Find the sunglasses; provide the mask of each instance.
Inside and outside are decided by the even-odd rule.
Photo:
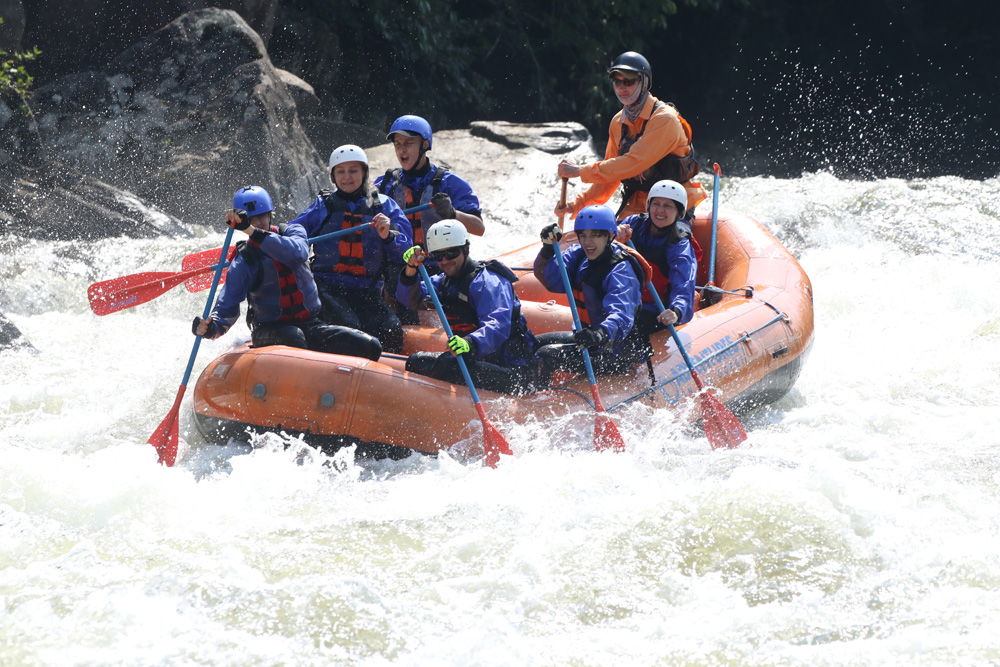
[[[443,260],[453,260],[462,254],[463,248],[459,247],[453,248],[430,253],[430,256],[434,261],[439,262]]]
[[[612,82],[615,87],[629,87],[636,84],[639,80],[638,77],[634,78],[620,77],[614,76],[616,77],[611,77]]]

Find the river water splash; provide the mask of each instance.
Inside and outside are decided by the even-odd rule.
[[[0,242],[0,307],[38,349],[0,351],[0,664],[425,665],[1000,665],[1000,293],[1000,182],[946,178],[865,182],[812,173],[795,179],[724,178],[721,207],[757,217],[795,253],[814,282],[816,341],[796,387],[780,402],[744,419],[753,447],[713,453],[704,434],[636,405],[617,420],[629,447],[624,455],[588,452],[590,416],[579,418],[578,440],[553,443],[545,423],[521,427],[498,423],[517,455],[491,471],[461,453],[392,461],[356,461],[350,449],[330,458],[273,435],[219,448],[187,433],[191,445],[174,469],[161,468],[146,440],[169,409],[191,348],[190,322],[206,298],[177,288],[151,303],[102,318],[90,314],[85,295],[90,282],[144,270],[179,270],[180,258],[222,241],[219,232],[198,239],[86,243]],[[228,337],[203,343],[195,372],[247,332],[241,327]],[[504,238],[531,232],[529,223],[510,234],[488,233],[477,255],[505,251]],[[182,429],[190,428],[190,394],[183,405]]]

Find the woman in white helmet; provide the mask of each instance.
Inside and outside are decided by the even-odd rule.
[[[357,227],[359,233],[314,244],[311,265],[323,305],[321,318],[330,323],[359,329],[379,339],[386,352],[401,352],[403,344],[402,325],[394,312],[382,298],[380,289],[383,267],[388,262],[402,262],[403,252],[412,245],[412,233],[409,223],[397,204],[387,196],[379,194],[369,183],[368,158],[360,146],[344,145],[334,150],[330,157],[330,179],[337,189],[333,191],[323,190],[312,204],[289,224],[302,225],[310,238],[343,229]]]
[[[430,227],[425,238],[426,250],[416,244],[403,254],[407,264],[400,276],[395,298],[415,310],[429,294],[418,275],[418,268],[427,258],[435,261],[442,272],[430,278],[454,334],[448,342],[450,353],[416,352],[407,359],[406,370],[457,384],[465,384],[455,356],[463,353],[473,381],[478,387],[502,393],[523,394],[533,391],[535,383],[534,338],[520,309],[520,302],[511,285],[518,278],[498,260],[479,262],[469,258],[468,232],[458,220],[441,220]]]
[[[693,317],[697,263],[702,251],[693,239],[690,226],[684,217],[687,206],[686,190],[676,181],[662,180],[651,186],[647,199],[647,213],[629,216],[618,224],[618,239],[624,243],[631,240],[637,250],[653,268],[653,284],[666,310],[659,312],[647,286],[643,286],[642,308],[637,318],[637,327],[646,334],[670,325],[687,323]]]

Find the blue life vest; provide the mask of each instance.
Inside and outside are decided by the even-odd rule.
[[[313,236],[319,236],[336,231],[357,227],[359,232],[347,236],[314,244],[314,254],[311,263],[313,273],[334,274],[334,281],[349,287],[373,287],[380,278],[380,267],[385,258],[385,244],[371,224],[374,217],[383,211],[377,192],[373,190],[352,209],[349,202],[337,193],[324,190],[320,192],[328,213],[319,229]]]
[[[445,277],[438,286],[439,298],[451,328],[456,335],[465,336],[480,328],[481,324],[476,307],[471,303],[470,292],[472,284],[486,269],[510,285],[514,306],[511,316],[511,330],[507,339],[499,349],[490,354],[480,356],[485,361],[490,361],[507,366],[524,366],[533,353],[536,346],[534,336],[529,329],[525,318],[521,313],[520,301],[511,284],[519,279],[509,268],[494,258],[483,263],[468,259],[471,268],[455,278]]]
[[[305,262],[293,267],[286,266],[270,257],[251,241],[242,241],[236,245],[237,251],[248,267],[255,272],[255,277],[247,295],[248,310],[247,315],[248,325],[278,322],[292,322],[308,320],[320,311],[320,303],[315,282]],[[282,234],[286,226],[282,224],[270,231]]]
[[[687,220],[681,218],[668,227],[666,236],[657,238],[651,236],[651,224],[647,214],[641,214],[633,226],[635,232],[632,236],[631,240],[637,251],[652,266],[652,281],[657,293],[662,296],[663,303],[670,304],[670,281],[668,277],[670,268],[667,258],[667,246],[678,243],[682,240],[691,238],[691,227]],[[642,301],[648,303],[653,301],[652,297],[647,290],[643,288]]]
[[[380,184],[380,189],[382,193],[390,197],[404,210],[411,208],[419,204],[429,203],[435,194],[441,191],[441,182],[448,171],[440,167],[434,166],[435,172],[425,188],[419,194],[419,200],[411,189],[405,186],[403,179],[403,169],[397,168],[387,170]],[[442,219],[433,207],[428,209],[409,214],[405,216],[410,220],[414,238],[414,243],[425,248],[425,233],[434,223]]]

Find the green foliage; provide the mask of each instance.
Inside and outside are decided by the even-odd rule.
[[[39,146],[44,147],[38,126],[28,100],[28,96],[33,80],[24,63],[34,60],[42,52],[35,46],[30,51],[9,53],[0,48],[0,98],[7,96],[15,97],[20,101],[19,107],[30,119],[33,132],[38,142]],[[0,24],[4,20],[0,18]]]
[[[0,49],[0,86],[19,97],[25,106],[27,105],[26,97],[30,90],[33,79],[25,67],[26,62],[32,60],[41,53],[35,46],[32,51],[8,53]]]
[[[31,114],[27,99],[33,79],[26,68],[25,63],[35,59],[41,52],[36,46],[31,51],[10,53],[0,48],[0,91],[7,94],[16,96],[21,101],[21,108]],[[0,24],[4,23],[2,17],[0,17]]]

